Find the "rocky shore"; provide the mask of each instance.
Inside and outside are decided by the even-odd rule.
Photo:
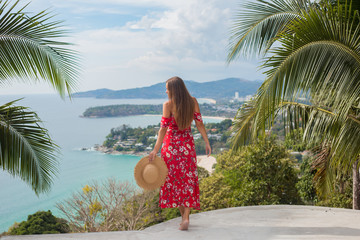
[[[109,148],[105,146],[101,145],[95,145],[94,148],[95,151],[98,151],[106,154],[117,155],[128,155],[145,156],[147,155],[151,152],[149,151],[142,151],[138,152],[134,151],[117,151],[112,148]]]

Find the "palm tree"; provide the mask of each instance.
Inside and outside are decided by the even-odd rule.
[[[331,188],[332,173],[339,172],[349,174],[354,166],[354,172],[358,173],[358,161],[360,153],[360,38],[359,13],[348,5],[338,4],[334,6],[326,2],[319,4],[313,4],[305,0],[275,0],[268,2],[260,0],[254,3],[247,4],[248,11],[239,13],[239,21],[235,22],[231,39],[228,61],[232,61],[242,53],[253,52],[258,45],[259,53],[266,55],[263,66],[267,77],[254,98],[240,109],[234,123],[236,134],[233,139],[233,149],[237,148],[265,133],[266,128],[271,126],[276,116],[282,114],[290,129],[302,126],[304,130],[304,141],[320,144],[329,151],[325,168],[328,170],[318,174],[325,191]],[[354,208],[359,209],[360,203],[356,198],[359,194],[356,174],[354,174]],[[309,102],[300,102],[301,97],[307,98]],[[275,46],[276,41],[280,46]]]
[[[46,81],[64,98],[66,94],[70,95],[76,85],[79,68],[77,53],[64,47],[71,44],[57,40],[65,36],[66,32],[59,21],[53,21],[48,12],[42,11],[31,16],[25,11],[26,5],[20,8],[18,0],[12,4],[7,0],[0,0],[0,84],[8,84],[14,81],[28,81],[33,82]],[[13,101],[0,106],[0,167],[12,175],[20,178],[31,186],[34,191],[38,194],[49,190],[54,176],[57,171],[57,153],[59,148],[48,135],[48,131],[41,126],[41,121],[37,115],[25,107],[13,105],[17,101]]]

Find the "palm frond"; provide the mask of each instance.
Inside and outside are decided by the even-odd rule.
[[[332,146],[332,164],[335,166],[341,166],[345,173],[351,174],[353,163],[359,158],[360,154],[360,123],[359,119],[348,118],[341,127],[337,136],[333,139]]]
[[[312,9],[307,13],[303,14],[303,19],[294,21],[293,25],[288,27],[294,32],[295,36],[283,33],[280,41],[283,45],[273,51],[273,56],[268,59],[263,68],[271,68],[266,72],[269,78],[273,79],[269,85],[268,94],[263,98],[271,101],[297,97],[301,94],[310,94],[314,102],[319,99],[330,107],[337,110],[339,117],[346,118],[349,110],[357,99],[360,93],[360,84],[358,80],[360,77],[360,56],[359,47],[360,41],[359,37],[360,30],[360,26],[352,26],[353,17],[344,19],[344,13],[340,10],[335,12],[316,9]],[[273,101],[272,105],[277,105]],[[347,9],[342,10],[347,12]]]
[[[282,113],[287,129],[297,128],[301,126],[304,130],[304,140],[321,146],[315,164],[318,170],[316,177],[318,181],[318,189],[322,189],[323,193],[329,192],[332,187],[336,177],[349,174],[354,163],[360,156],[360,37],[359,10],[353,11],[351,4],[339,4],[335,6],[325,3],[317,7],[304,8],[299,15],[288,22],[281,31],[277,32],[272,38],[280,42],[280,46],[267,51],[270,55],[262,66],[266,71],[267,78],[257,93],[255,99],[244,109],[237,114],[238,122],[235,121],[234,130],[238,131],[233,138],[234,144],[241,145],[255,139],[271,125],[275,117]],[[271,47],[272,42],[271,38],[266,40],[270,45],[264,45],[260,30],[250,41],[246,41],[245,28],[244,30],[242,42],[238,42],[228,59],[232,60],[235,55],[242,51],[242,47],[248,47],[248,51],[254,50],[255,46],[253,40],[264,49],[266,47]],[[309,100],[309,104],[305,104],[298,101],[301,96]],[[243,15],[249,15],[246,11]]]
[[[337,112],[333,112],[323,107],[295,102],[281,102],[275,110],[278,113],[274,113],[275,117],[280,112],[282,113],[285,124],[289,129],[293,128],[296,129],[300,127],[304,129],[304,134],[303,141],[313,145],[324,145],[325,142],[328,149],[329,147],[329,156],[331,157],[330,166],[334,169],[342,169],[343,173],[350,174],[352,170],[352,166],[360,154],[360,126],[360,117],[359,119],[349,115],[344,121],[339,118]]]
[[[243,5],[243,9],[239,10],[235,17],[234,23],[231,29],[231,35],[229,41],[227,62],[230,62],[240,55],[247,55],[255,53],[260,54],[265,53],[271,46],[277,38],[280,33],[286,30],[290,22],[295,19],[301,18],[302,11],[308,9],[310,5],[310,2],[306,0],[273,0],[269,1],[261,0],[257,0],[254,2],[249,2]]]
[[[240,147],[245,145],[250,142],[250,141],[252,134],[252,128],[254,115],[256,114],[255,102],[254,99],[252,99],[242,105],[234,119],[232,131],[234,132],[234,134],[231,139],[232,145],[232,150],[237,151]]]
[[[282,115],[284,123],[287,129],[296,129],[300,127],[304,129],[304,136],[303,140],[309,144],[321,146],[316,151],[316,160],[314,165],[317,170],[315,180],[319,194],[326,195],[333,187],[335,180],[334,176],[348,175],[351,173],[353,164],[358,158],[360,154],[360,148],[358,147],[360,143],[360,119],[357,119],[352,116],[348,117],[346,121],[340,121],[336,113],[320,107],[296,102],[281,102],[274,111],[273,113],[269,114],[275,116]],[[256,129],[254,125],[256,104],[252,104],[251,111],[238,112],[238,116],[244,116],[243,122],[235,122],[233,130],[237,132],[233,137],[233,149],[236,150],[242,146],[253,140],[255,134],[251,131],[258,131],[262,132],[263,129]],[[249,113],[247,119],[245,113]]]
[[[318,194],[320,195],[320,197],[324,198],[333,190],[333,186],[335,181],[336,170],[330,165],[331,153],[330,148],[327,144],[322,144],[320,145],[314,149],[315,155],[315,159],[313,163],[312,162],[312,167],[317,170],[316,171],[314,178],[314,180]]]
[[[71,45],[71,44],[55,40],[66,36],[67,32],[62,27],[61,22],[57,21],[51,21],[52,17],[48,12],[43,11],[33,16],[26,14],[24,10],[26,6],[17,11],[13,11],[20,1],[17,1],[12,5],[7,1],[0,0],[0,85],[14,79],[18,79],[22,81],[27,80],[33,81],[34,79],[46,81],[56,89],[62,97],[67,93],[70,94],[75,89],[80,67],[78,54],[76,51],[62,47]]]
[[[0,106],[0,166],[4,171],[8,171],[11,175],[20,177],[21,179],[30,184],[36,194],[49,191],[53,178],[56,174],[58,165],[57,156],[59,148],[51,139],[46,129],[40,126],[41,122],[36,113],[28,110],[27,108],[20,106],[12,106],[17,101],[13,101]]]

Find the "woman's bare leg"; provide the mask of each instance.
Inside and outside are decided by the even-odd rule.
[[[180,212],[182,217],[183,217],[185,208],[184,206],[180,206],[179,209]]]
[[[181,220],[182,223],[183,219],[184,211],[185,207],[183,206],[178,207],[179,210],[182,218],[182,222]],[[180,222],[180,226],[181,224]]]
[[[190,209],[191,210],[189,207],[184,207],[184,212],[182,216],[182,222],[179,229],[182,230],[188,230],[189,222]]]

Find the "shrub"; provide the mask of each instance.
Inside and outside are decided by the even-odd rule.
[[[316,205],[321,206],[331,207],[340,208],[347,208],[352,209],[352,191],[347,190],[345,193],[335,192],[330,193],[325,200],[323,200],[319,201]]]
[[[198,166],[197,165],[198,177],[199,182],[203,181],[201,180],[206,178],[209,177],[210,174],[209,173],[205,168]]]
[[[292,162],[289,157],[289,155],[284,147],[275,143],[274,139],[269,139],[244,147],[239,152],[226,151],[218,156],[215,174],[203,180],[200,186],[201,196],[201,200],[204,210],[211,210],[219,208],[254,205],[275,204],[300,204],[301,200],[298,194],[295,186],[298,180],[296,172]]]
[[[232,195],[231,191],[232,191],[231,187],[225,182],[224,177],[221,173],[213,173],[210,177],[203,179],[200,183],[200,197],[201,207],[202,211],[208,211],[223,208],[232,207]]]
[[[8,233],[11,235],[20,235],[37,234],[68,233],[70,229],[68,224],[66,220],[58,218],[53,215],[50,210],[46,211],[39,211],[34,214],[28,216],[28,220],[20,223],[21,224],[16,223],[9,229]]]
[[[302,200],[306,203],[309,204],[314,204],[317,200],[318,199],[316,193],[316,191],[314,183],[314,176],[316,172],[316,170],[312,168],[312,158],[311,158],[307,156],[303,160],[303,161],[300,166],[300,177],[298,182],[296,185],[296,187]]]
[[[72,197],[57,204],[57,207],[65,216],[69,220],[72,231],[79,232],[90,231],[88,232],[107,231],[138,230],[143,228],[151,223],[151,221],[156,221],[152,215],[154,206],[153,199],[157,191],[142,192],[133,185],[127,182],[123,182],[109,179],[101,184],[95,182],[86,186],[80,191],[74,193]]]

